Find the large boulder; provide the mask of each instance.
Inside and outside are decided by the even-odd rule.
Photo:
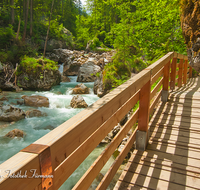
[[[25,105],[35,107],[49,107],[49,99],[46,97],[37,95],[29,96],[24,95],[23,97],[22,95],[22,99],[24,99],[24,101]]]
[[[72,89],[72,94],[89,94],[89,88],[85,86],[85,85],[81,83],[81,84],[76,85],[75,88]]]
[[[78,75],[79,67],[80,69],[81,65],[80,62],[74,61],[70,64],[66,64],[64,67],[63,75],[72,76],[74,76]]]
[[[185,38],[185,42],[187,46],[188,50],[188,57],[190,65],[198,72],[200,72],[200,15],[200,5],[199,0],[182,0],[182,4],[181,9],[182,9],[181,22],[182,29],[184,38]]]
[[[109,93],[109,90],[105,88],[105,85],[103,83],[103,75],[101,71],[98,77],[97,75],[96,81],[95,79],[94,84],[94,89],[93,87],[94,94],[95,94],[99,97],[101,98],[102,97],[108,93]]]
[[[10,138],[19,137],[24,137],[25,133],[21,130],[17,129],[13,129],[12,131],[8,132],[5,136]]]
[[[97,77],[96,78],[96,73],[100,72],[101,70],[101,68],[94,63],[95,61],[91,59],[87,59],[89,60],[81,66],[78,73],[77,82],[94,82]]]
[[[81,95],[77,95],[73,97],[70,103],[70,106],[73,108],[85,108],[89,106],[87,104]]]
[[[7,122],[17,121],[25,118],[25,114],[24,111],[19,108],[16,108],[12,106],[8,105],[3,105],[5,106],[0,107],[0,121],[9,121]]]
[[[43,75],[36,73],[33,72],[28,74],[29,73],[24,73],[20,74],[17,78],[17,82],[19,86],[26,90],[32,90],[36,91],[41,90],[50,90],[52,86],[60,84],[61,80],[61,75],[59,71],[57,70],[51,71],[53,70],[46,70],[41,74]]]
[[[69,77],[65,76],[62,76],[61,80],[62,78],[62,82],[70,82],[71,81]]]

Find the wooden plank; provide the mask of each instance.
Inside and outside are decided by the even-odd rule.
[[[140,92],[140,96],[139,101],[140,99],[139,110],[138,126],[138,130],[142,131],[146,131],[148,130],[149,116],[150,99],[151,87],[150,80],[141,88]]]
[[[52,160],[52,167],[55,168],[83,142],[102,124],[120,107],[145,84],[149,80],[150,76],[150,70],[143,70],[137,75],[133,77],[128,81],[100,99],[92,105],[87,108],[61,125],[44,136],[35,142],[37,144],[42,144],[46,145],[51,146]]]
[[[137,128],[136,128],[128,140],[126,144],[123,149],[115,160],[114,162],[102,180],[96,189],[98,190],[98,189],[102,190],[106,189],[116,173],[118,169],[122,163],[128,153],[133,145],[133,144],[135,140]]]
[[[190,144],[195,145],[199,143],[200,143],[200,139],[196,138],[190,138],[188,135],[188,137],[180,135],[179,136],[172,134],[167,134],[167,133],[165,134],[156,132],[152,132],[151,137],[152,140],[155,136],[155,138],[163,139],[167,139],[172,140],[178,142],[184,142]],[[198,145],[195,147],[198,148]]]
[[[176,190],[180,189],[189,190],[194,190],[194,188],[174,183],[171,181],[164,179],[163,181],[163,175],[162,173],[162,178],[158,178],[152,177],[148,175],[144,175],[139,173],[126,172],[128,173],[123,172],[121,176],[120,181],[122,181],[121,178],[123,179],[123,183],[124,182],[130,183],[129,184],[128,188],[132,190],[133,188],[134,190],[135,185],[139,186],[142,188],[147,188],[151,190],[159,189],[166,190],[170,189],[171,190]],[[169,179],[169,176],[166,176],[166,178],[168,177]],[[150,173],[152,171],[151,169]]]
[[[185,106],[189,107],[187,106],[189,105],[195,108],[198,107],[199,107],[200,102],[197,98],[195,101],[195,99],[193,100],[189,97],[183,98],[186,96],[184,95],[182,96],[177,97],[175,96],[170,96],[169,99],[169,103],[175,102],[173,103],[181,105],[182,103],[182,105]]]
[[[117,134],[115,137],[102,153],[91,166],[87,171],[81,178],[74,187],[73,189],[88,189],[93,181],[99,173],[103,167],[110,157],[114,152],[121,142],[133,125],[134,125],[138,118],[138,109],[131,117],[128,121],[123,127]],[[135,137],[135,130],[132,135],[133,137]],[[133,143],[135,138],[134,138],[133,138],[131,142]],[[128,149],[126,154],[127,154],[130,149]],[[126,156],[125,154],[124,157]]]
[[[188,126],[188,127],[193,125],[194,126],[198,126],[199,128],[200,120],[200,119],[194,118],[190,118],[190,119],[187,117],[176,116],[174,115],[161,114],[159,115],[153,116],[151,121],[155,124],[155,123],[166,124],[170,124],[172,125],[176,123],[180,125]]]
[[[188,64],[188,60],[185,60],[184,64],[184,68],[183,81],[184,86],[185,85],[187,81],[187,72]]]
[[[190,170],[194,172],[199,170],[200,166],[200,160],[195,158],[192,158],[188,157],[188,158],[175,154],[170,154],[165,152],[152,150],[150,149],[145,150],[147,151],[142,151],[134,150],[133,154],[136,154],[142,156],[142,155],[148,157],[152,159],[156,159],[165,160],[173,163],[174,164],[183,165],[183,167],[187,167],[186,166],[190,167]],[[129,159],[131,162],[131,158],[133,161],[132,157]],[[136,155],[132,155],[133,157]]]
[[[183,59],[180,59],[179,68],[178,76],[179,74],[178,79],[178,87],[181,87],[182,86],[183,74]]]
[[[15,155],[0,165],[0,189],[10,189],[10,190],[14,189],[18,190],[27,189],[32,189],[42,183],[42,178],[37,178],[37,176],[41,174],[40,171],[40,167],[38,155],[36,154],[21,152],[20,152]],[[16,178],[17,175],[22,176],[17,179]],[[9,176],[13,176],[13,179],[12,177],[8,178]]]
[[[166,166],[163,166],[163,168],[157,168],[153,163],[149,166],[144,165],[137,163],[139,164],[131,163],[133,164],[128,163],[129,167],[129,169],[125,177],[124,176],[124,181],[129,181],[132,183],[136,183],[137,185],[137,179],[134,179],[134,175],[137,174],[147,176],[153,179],[153,178],[158,180],[159,179],[163,180],[169,183],[173,183],[171,188],[169,187],[167,188],[171,189],[175,183],[183,186],[184,187],[196,188],[199,189],[200,179],[195,177],[187,176],[183,174],[177,173],[175,169],[172,169],[170,172],[170,168]],[[158,185],[156,189],[159,188]],[[143,185],[147,187],[145,184]]]
[[[197,134],[200,134],[200,131],[198,127],[196,129],[193,127],[187,127],[175,125],[165,125],[159,124],[161,125],[152,125],[150,126],[150,130],[151,132],[155,131],[158,132],[165,131],[165,133],[167,133],[173,131],[177,132],[178,130],[181,134],[181,132],[186,132],[186,135],[191,135],[195,134],[197,138],[198,136],[200,139],[200,135]],[[200,125],[199,126],[200,128]]]
[[[160,142],[152,142],[150,141],[148,145],[148,150],[158,151],[163,152],[174,155],[178,155],[184,157],[187,161],[187,158],[191,158],[196,159],[200,161],[199,157],[200,153],[199,151],[187,150],[183,148],[176,147],[176,145],[171,144],[167,144]],[[198,143],[200,142],[195,139],[195,140],[190,139],[188,142],[189,143],[193,143],[194,145],[195,141]],[[184,138],[180,137],[178,137],[178,140],[184,142]],[[166,135],[166,136],[165,140],[168,137],[170,137],[170,135]],[[174,137],[171,135],[172,136],[171,139]]]
[[[162,86],[163,82],[163,78],[161,78],[161,79],[154,88],[151,92],[150,99],[151,100],[155,95],[158,91],[161,86]]]
[[[199,171],[198,173],[191,171],[186,170],[184,165],[182,168],[174,167],[173,163],[167,162],[169,161],[158,160],[158,159],[154,161],[153,159],[141,159],[141,156],[136,156],[134,160],[134,162],[129,162],[127,163],[127,167],[129,167],[129,171],[132,172],[134,172],[134,167],[133,169],[131,165],[142,165],[146,167],[154,167],[156,169],[161,170],[172,171],[179,174],[183,175],[182,178],[184,175],[188,175],[186,176],[197,178],[198,182],[200,179],[200,175]]]
[[[147,68],[152,70],[152,76],[153,76],[166,64],[174,57],[174,52],[170,52],[168,53],[157,61],[152,64],[148,67]]]
[[[189,128],[188,130],[181,129],[170,127],[165,126],[160,128],[157,126],[151,126],[151,128],[150,128],[152,132],[152,137],[156,134],[160,134],[158,135],[162,136],[160,135],[164,133],[164,135],[167,134],[177,136],[177,140],[179,135],[181,135],[181,136],[186,138],[186,143],[188,139],[188,138],[192,138],[200,140],[200,135],[199,133],[195,131],[196,132],[190,132]],[[196,145],[199,146],[200,146],[200,145]]]
[[[188,60],[188,57],[185,55],[177,53],[177,58],[180,59]]]
[[[136,94],[136,95],[127,102],[119,109],[117,113],[113,114],[113,116],[111,117],[92,135],[82,144],[68,157],[64,160],[62,164],[57,167],[54,174],[56,179],[55,186],[56,189],[61,186],[64,182],[75,170],[101,141],[112,129],[124,116],[124,113],[127,113],[135,104],[139,99],[139,93]],[[135,120],[132,116],[130,121],[126,124],[129,126]],[[67,167],[70,165],[72,167]],[[134,117],[136,117],[135,114]]]
[[[186,102],[182,102],[176,101],[178,102],[172,102],[174,101],[170,100],[164,104],[167,106],[175,106],[176,108],[176,106],[180,107],[184,107],[191,108],[193,110],[200,110],[198,109],[200,106],[200,101],[199,104],[196,102],[193,104],[191,99],[191,101],[187,103],[188,102],[184,103]]]
[[[178,169],[179,170],[178,173],[182,173],[183,174],[188,172],[189,173],[188,175],[200,178],[200,172],[199,168],[190,166],[191,165],[180,164],[182,163],[176,163],[176,159],[175,161],[172,156],[172,160],[164,158],[158,156],[156,157],[156,151],[154,155],[155,155],[154,157],[153,157],[146,153],[140,152],[136,152],[138,153],[133,153],[131,157],[128,162],[131,163],[135,163],[148,162],[145,164],[153,163],[159,166],[165,166],[170,167],[174,169]],[[127,165],[125,169],[127,171],[129,167]]]
[[[154,128],[158,126],[160,128],[169,127],[170,129],[170,127],[174,129],[175,131],[176,129],[175,128],[184,130],[188,130],[195,133],[199,133],[199,129],[200,125],[196,125],[196,127],[192,125],[188,126],[187,122],[186,125],[181,125],[181,126],[175,123],[173,125],[159,124],[154,125],[154,123],[151,124],[152,128]]]
[[[154,142],[158,142],[162,143],[160,142],[167,144],[176,144],[177,147],[182,147],[193,150],[199,152],[200,150],[200,146],[196,144],[187,143],[187,142],[178,141],[175,139],[176,140],[166,139],[164,137],[164,140],[161,136],[161,138],[157,137],[150,137],[150,138],[149,140]]]
[[[196,100],[200,101],[198,100],[200,100],[200,96],[198,96],[198,92],[195,96],[195,93],[191,91],[189,92],[183,92],[179,94],[173,94],[173,92],[170,96],[170,99],[172,97],[176,98],[176,100],[182,99],[181,98],[185,100],[185,102],[190,101],[194,102]]]
[[[162,67],[152,78],[151,84],[154,84],[159,78],[159,77],[163,76],[164,71],[164,67]]]
[[[133,185],[134,184],[130,184],[124,181],[119,181],[121,180],[117,181],[117,182],[113,190],[126,190],[124,189],[129,190],[134,190],[132,189],[137,190],[149,190],[149,188],[144,188],[146,187],[139,186],[135,184]]]
[[[171,76],[170,85],[170,89],[173,90],[175,89],[175,82],[176,76],[176,72],[177,58],[173,58],[171,66]]]

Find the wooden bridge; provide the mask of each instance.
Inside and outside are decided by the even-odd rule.
[[[21,151],[0,165],[0,189],[10,190],[17,189],[21,190],[26,189],[58,189],[65,181],[115,126],[135,105],[139,100],[139,107],[121,129],[78,182],[73,188],[82,190],[88,189],[93,181],[129,131],[132,130],[132,133],[123,149],[105,175],[96,189],[100,189],[105,190],[110,183],[127,154],[135,143],[136,148],[114,189],[138,189],[142,188],[151,189],[182,189],[199,188],[199,152],[198,107],[198,92],[199,80],[191,78],[192,73],[192,69],[188,67],[188,57],[174,52],[170,52],[147,68],[93,104],[49,133]],[[153,116],[149,126],[149,117],[154,111],[156,105],[159,101],[161,96],[162,101]],[[20,172],[22,173],[27,172],[25,178],[17,178],[11,177]],[[36,170],[39,177],[36,178],[32,177],[31,169]],[[133,125],[138,121],[138,127],[133,128]],[[174,91],[169,93],[169,88]],[[175,89],[176,83],[179,88]],[[10,175],[7,174],[9,169]]]
[[[196,78],[192,78],[188,81],[187,85],[170,93],[169,100],[167,103],[160,103],[150,122],[150,136],[149,143],[145,151],[141,151],[135,150],[126,167],[114,189],[161,189],[159,190],[167,189],[171,190],[188,189],[200,189],[200,77]]]

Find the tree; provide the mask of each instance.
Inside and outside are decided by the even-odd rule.
[[[12,0],[10,1],[11,7],[11,24],[14,24],[14,17],[15,19],[14,14],[14,0]]]
[[[190,63],[191,66],[198,72],[200,72],[200,4],[199,0],[182,0],[181,3],[181,14],[182,12],[181,19],[181,24],[186,45],[187,45],[188,52],[188,56]]]
[[[32,36],[32,32],[33,22],[33,0],[30,0],[30,36]]]
[[[26,0],[27,4],[26,5],[26,10],[25,23],[24,30],[23,34],[22,41],[25,41],[26,33],[27,26],[28,16],[29,4],[29,0]]]
[[[49,26],[48,27],[46,39],[44,49],[43,56],[45,59],[45,55],[47,43],[49,32],[50,25],[52,12],[53,8],[54,0],[52,0],[51,13],[50,12],[49,22]]]

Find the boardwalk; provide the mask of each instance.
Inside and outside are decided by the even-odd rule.
[[[124,171],[120,177],[114,189],[156,189],[162,190],[167,189],[171,190],[194,189],[200,189],[200,77],[189,79],[187,85],[180,88],[175,91],[170,93],[169,100],[167,103],[160,103],[150,122],[150,135],[149,144],[146,151],[134,151]]]

